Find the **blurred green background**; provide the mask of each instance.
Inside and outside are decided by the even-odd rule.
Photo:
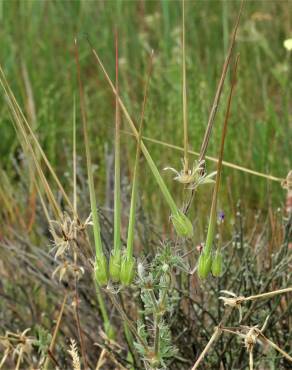
[[[106,179],[110,170],[105,151],[112,152],[115,108],[113,96],[92,55],[84,35],[88,34],[113,80],[115,66],[114,33],[116,28],[119,35],[119,60],[121,96],[134,119],[138,120],[142,103],[144,82],[151,49],[156,53],[147,104],[144,135],[179,146],[183,144],[182,116],[181,27],[181,1],[134,1],[0,1],[0,61],[15,94],[53,165],[66,188],[70,190],[72,131],[73,96],[79,94],[76,85],[76,67],[74,57],[74,38],[78,38],[82,73],[86,93],[93,161],[99,166],[96,175],[98,198],[102,203],[105,197]],[[284,179],[290,167],[291,119],[291,55],[283,46],[283,41],[292,35],[291,21],[292,1],[264,1],[246,1],[235,49],[240,53],[238,80],[227,137],[224,160]],[[190,148],[198,151],[200,146],[232,31],[240,5],[240,1],[186,1],[186,36],[188,109]],[[248,209],[255,210],[281,206],[286,198],[280,184],[224,167],[220,204],[222,208],[233,210],[239,198]],[[1,93],[0,120],[0,144],[1,165],[12,182],[16,179],[12,160],[18,155],[20,146],[15,134],[8,109]],[[143,163],[141,194],[145,209],[151,212],[157,210],[165,216],[169,213],[147,166]],[[147,143],[160,170],[167,166],[180,168],[182,153],[156,144]],[[207,154],[217,157],[229,85],[228,75]],[[135,141],[123,134],[123,172],[125,177],[131,176]],[[211,187],[198,192],[198,204],[192,208],[207,215],[210,205]],[[78,150],[81,166],[85,163],[81,123],[78,116]],[[164,177],[179,199],[182,188],[172,181],[172,174],[165,172]],[[123,120],[123,128],[128,130],[127,121]],[[214,164],[210,163],[207,168],[212,171]]]

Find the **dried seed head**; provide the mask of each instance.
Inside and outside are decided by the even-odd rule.
[[[259,334],[256,329],[257,329],[257,326],[253,327],[251,327],[247,334],[245,336],[244,340],[245,346],[248,352],[254,351],[253,350],[253,349],[257,341],[257,338]]]
[[[98,285],[103,286],[107,285],[108,281],[108,280],[107,261],[105,256],[104,255],[100,255],[102,256],[97,257],[95,261],[95,278]]]
[[[212,268],[211,268],[213,276],[218,277],[221,275],[222,271],[222,255],[221,251],[216,250],[212,263]]]
[[[212,263],[212,256],[210,252],[209,254],[203,251],[200,256],[199,258],[198,267],[198,275],[200,279],[206,279],[211,269]]]
[[[193,235],[193,227],[191,222],[185,214],[180,210],[178,210],[178,212],[174,215],[171,216],[171,219],[175,229],[178,235],[184,237],[192,237]]]
[[[242,318],[242,310],[241,305],[245,298],[246,297],[241,296],[237,296],[232,292],[224,290],[220,291],[230,297],[226,297],[220,296],[219,299],[222,300],[223,300],[225,306],[229,306],[233,308],[237,308],[239,311],[239,322],[241,322]]]
[[[124,255],[121,260],[121,264],[120,279],[121,283],[125,286],[129,286],[133,281],[135,273],[135,258],[131,256],[131,257],[126,256],[128,255]]]
[[[116,250],[118,251],[113,251],[111,254],[109,264],[109,274],[111,278],[114,282],[119,282],[120,278],[121,262],[121,255],[120,250]]]

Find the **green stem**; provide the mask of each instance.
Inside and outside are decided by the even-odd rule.
[[[151,156],[142,140],[141,142],[141,149],[156,180],[162,192],[164,197],[170,208],[173,214],[178,214],[178,209],[172,197],[161,176]],[[126,108],[121,99],[117,94],[117,92],[104,66],[95,50],[92,48],[93,55],[94,55],[108,82],[113,92],[117,97],[118,102],[137,140],[139,139],[139,134],[137,129]]]
[[[96,289],[97,298],[99,306],[106,334],[110,337],[111,336],[110,334],[114,335],[114,331],[110,322],[106,307],[104,300],[102,296],[100,287],[96,284],[95,283]]]
[[[116,99],[116,106],[115,129],[115,173],[114,196],[114,255],[120,250],[120,242],[121,212],[121,207],[120,184],[120,116],[118,98],[118,90],[119,92],[118,85],[118,37],[116,32],[116,92],[117,90]]]
[[[159,357],[160,347],[160,331],[159,324],[160,326],[161,316],[159,315],[158,314],[155,318],[155,332],[154,345],[154,349],[155,357],[157,358]]]
[[[182,66],[183,84],[182,88],[183,90],[183,116],[184,138],[184,169],[185,173],[188,173],[189,164],[188,163],[188,132],[187,111],[187,107],[186,86],[186,70],[185,49],[185,2],[186,1],[182,0]]]
[[[228,99],[227,108],[225,116],[223,129],[222,133],[220,151],[218,159],[217,168],[217,173],[215,186],[214,188],[212,202],[210,214],[210,220],[209,222],[206,243],[204,250],[207,255],[211,253],[214,236],[216,223],[216,218],[217,202],[220,184],[221,175],[222,169],[222,162],[223,158],[224,148],[225,139],[227,131],[227,126],[229,118],[230,111],[232,98],[236,80],[236,74],[239,58],[238,54],[236,61],[233,74],[232,83]]]
[[[88,177],[89,188],[91,209],[92,213],[93,225],[94,236],[96,255],[97,258],[102,259],[104,255],[103,254],[102,244],[100,232],[100,228],[99,219],[97,211],[97,206],[95,193],[94,188],[93,173],[91,157],[89,144],[87,118],[85,108],[84,94],[83,89],[80,72],[79,58],[78,54],[77,45],[77,41],[75,41],[75,47],[76,59],[78,74],[79,89],[80,97],[80,105],[82,118],[84,139],[86,152],[86,157]]]
[[[144,95],[140,120],[139,130],[137,140],[136,155],[135,160],[133,180],[131,199],[130,211],[128,231],[127,244],[127,258],[131,258],[133,254],[134,236],[135,217],[136,211],[137,195],[138,179],[139,159],[141,148],[142,129],[147,98],[147,93],[151,75],[153,56],[153,51],[150,58],[148,73],[147,82],[146,80]]]

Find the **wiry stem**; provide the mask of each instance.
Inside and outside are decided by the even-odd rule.
[[[184,138],[184,171],[187,175],[189,167],[188,156],[188,131],[187,110],[187,106],[186,85],[186,69],[185,48],[185,0],[182,0],[182,68],[183,82],[182,86],[183,94],[183,116]]]
[[[250,350],[249,353],[249,370],[253,370],[253,350]]]
[[[162,192],[164,197],[168,204],[173,214],[175,214],[179,211],[172,197],[161,176],[151,156],[142,140],[141,142],[141,149],[156,180]],[[96,59],[114,94],[117,95],[116,89],[111,80],[107,72],[96,51],[91,45],[90,41],[88,40],[93,54]],[[126,108],[120,97],[118,97],[118,101],[121,108],[137,140],[139,140],[139,133],[135,126],[135,125]]]
[[[222,91],[227,71],[230,61],[233,49],[235,44],[236,36],[243,8],[244,0],[242,0],[241,5],[237,19],[235,25],[233,32],[231,41],[227,55],[223,66],[221,75],[216,92],[213,103],[210,113],[208,121],[207,126],[200,151],[199,161],[203,160],[207,149],[212,129],[214,121],[219,104]]]
[[[129,222],[127,242],[127,255],[129,259],[133,254],[134,234],[135,218],[137,198],[138,173],[139,163],[139,158],[141,150],[141,145],[142,129],[144,120],[145,108],[146,106],[148,89],[151,75],[153,60],[153,52],[152,50],[149,63],[147,80],[145,84],[144,96],[143,101],[139,127],[138,140],[136,149],[136,153],[134,170],[132,190],[130,210]]]
[[[230,92],[228,100],[223,129],[221,140],[221,144],[218,163],[217,164],[217,172],[216,181],[214,189],[211,208],[210,215],[210,219],[209,223],[207,236],[205,249],[205,253],[209,254],[211,251],[214,235],[216,223],[216,218],[217,200],[219,191],[221,174],[222,168],[222,162],[223,158],[224,148],[225,139],[227,131],[227,126],[229,118],[230,111],[233,94],[236,81],[236,75],[239,58],[239,54],[236,60]]]
[[[256,171],[230,162],[225,161],[221,161],[223,166],[247,173],[252,175],[255,176],[261,177],[271,181],[280,182],[280,183],[284,181],[285,179],[274,176],[270,174],[267,174]],[[159,140],[148,137],[143,135],[142,138],[145,141],[159,145],[176,150],[182,152],[184,151],[184,148],[176,145]],[[218,158],[206,155],[205,158],[206,159],[216,163],[218,163]],[[199,156],[198,152],[192,150],[188,150],[188,153],[192,155]],[[122,133],[128,135],[135,136],[134,134],[128,131],[122,130],[121,131]]]
[[[97,257],[99,257],[103,254],[99,220],[97,211],[96,198],[94,188],[92,165],[90,150],[88,134],[87,118],[85,108],[84,93],[82,84],[80,71],[79,58],[77,46],[77,40],[75,40],[75,55],[77,67],[79,88],[80,98],[80,104],[83,126],[83,130],[86,153],[87,168],[90,196],[92,216],[94,227],[93,226],[95,244],[95,248]]]
[[[241,5],[237,19],[235,24],[231,41],[227,55],[225,60],[223,66],[220,79],[218,85],[213,102],[204,136],[200,150],[199,157],[199,163],[205,160],[205,157],[214,122],[217,111],[219,105],[220,99],[224,84],[228,67],[230,63],[231,58],[235,43],[238,28],[243,8],[244,0],[242,0]],[[183,213],[187,214],[193,199],[195,193],[195,189],[193,189],[190,196],[186,206]]]
[[[259,339],[263,342],[269,345],[283,355],[288,361],[292,362],[292,357],[287,353],[283,350],[276,344],[266,337],[261,333],[259,335]]]
[[[55,172],[43,150],[36,136],[30,126],[16,99],[9,85],[1,65],[0,66],[0,83],[2,86],[7,97],[11,107],[14,115],[17,119],[22,130],[24,135],[28,138],[28,136],[30,135],[32,139],[50,172],[58,187],[69,207],[73,210],[72,204]],[[36,151],[33,147],[31,148],[32,154],[37,155]],[[37,163],[40,161],[36,158]],[[22,119],[23,123],[20,123]],[[26,129],[29,134],[27,134]]]
[[[133,334],[143,347],[146,351],[147,349],[147,344],[142,337],[141,337],[133,324],[128,318],[126,314],[123,309],[119,303],[116,299],[114,295],[109,291],[108,290],[108,294],[113,304],[123,319],[127,324],[129,328]]]
[[[289,288],[286,288],[270,292],[259,294],[257,295],[253,295],[248,297],[244,297],[243,301],[250,301],[258,299],[261,299],[270,298],[276,295],[285,293],[292,292],[292,287],[287,287]]]
[[[206,355],[215,341],[217,341],[217,340],[221,334],[221,329],[218,327],[216,327],[213,334],[209,340],[209,341],[204,349],[198,358],[196,362],[192,368],[192,370],[193,370],[197,369],[199,365]]]
[[[66,292],[63,301],[58,317],[56,324],[51,341],[49,348],[48,355],[44,364],[43,370],[47,370],[49,363],[49,358],[53,358],[52,356],[56,341],[57,336],[60,326],[63,315],[64,310],[67,299],[67,294]]]
[[[116,52],[116,89],[117,93],[115,97],[115,107],[116,111],[115,116],[115,172],[114,195],[114,253],[120,249],[120,244],[121,210],[120,182],[120,113],[118,99],[119,93],[119,89],[118,60],[118,35],[116,31],[116,38],[115,42]]]
[[[196,361],[194,365],[191,370],[196,370],[201,362],[207,354],[213,344],[217,341],[220,336],[222,332],[222,327],[228,319],[231,314],[232,310],[232,308],[229,308],[225,313],[219,325],[215,328],[214,332],[206,346]]]

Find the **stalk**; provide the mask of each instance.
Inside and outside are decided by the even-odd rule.
[[[187,107],[186,86],[186,70],[185,49],[185,2],[186,1],[182,0],[182,68],[183,82],[182,86],[183,92],[183,116],[184,138],[184,173],[188,173],[189,166],[188,157],[188,132],[187,111]]]
[[[192,225],[188,218],[180,211],[172,197],[159,172],[149,152],[141,139],[140,147],[141,145],[141,150],[158,184],[165,199],[171,210],[172,214],[172,220],[178,220],[180,225],[186,226],[182,229],[181,227],[177,228],[177,224],[175,221],[174,224],[175,228],[178,234],[184,236],[192,236],[193,230]],[[96,51],[91,45],[90,41],[88,39],[93,54],[105,77],[113,92],[117,98],[119,105],[125,116],[137,140],[139,140],[139,133],[135,126],[135,125],[121,99],[118,95],[116,90],[107,72]],[[181,233],[183,230],[184,234]]]
[[[72,152],[73,158],[73,204],[74,216],[76,219],[77,211],[77,172],[76,153],[76,98],[74,93],[73,104],[73,154]]]
[[[121,211],[121,207],[120,184],[120,114],[118,100],[118,58],[118,37],[116,33],[116,89],[117,93],[116,98],[116,117],[115,122],[116,120],[115,145],[115,174],[114,197],[115,195],[114,204],[114,251],[120,249],[120,233]]]
[[[120,242],[121,238],[120,232],[121,224],[121,206],[120,183],[120,114],[118,100],[119,89],[118,86],[118,36],[116,31],[115,43],[116,53],[116,88],[117,94],[115,98],[116,102],[115,125],[115,172],[114,195],[114,247],[110,257],[110,261],[109,268],[110,275],[113,281],[118,282],[120,279],[120,270],[121,248]]]
[[[216,223],[217,207],[217,202],[220,185],[221,174],[222,170],[222,162],[224,150],[225,139],[227,131],[227,128],[230,112],[232,98],[236,81],[236,75],[239,58],[239,55],[237,55],[233,75],[232,83],[229,96],[228,98],[227,109],[225,117],[222,135],[221,140],[221,144],[218,163],[217,164],[217,172],[216,181],[214,189],[212,202],[210,215],[210,219],[206,241],[205,252],[209,254],[211,251],[214,235]]]
[[[109,318],[104,300],[102,296],[100,287],[97,284],[96,287],[96,293],[100,311],[101,313],[102,318],[105,332],[108,338],[110,339],[114,339],[116,335],[114,328],[111,323]]]
[[[96,257],[95,266],[95,277],[98,284],[102,285],[106,285],[108,280],[107,263],[105,256],[103,252],[100,230],[100,226],[99,219],[97,211],[96,198],[94,189],[93,172],[90,150],[89,144],[88,133],[87,119],[86,114],[83,88],[81,79],[79,59],[78,51],[77,46],[77,42],[75,39],[75,54],[78,73],[78,77],[80,100],[80,105],[82,118],[84,139],[85,144],[87,167],[89,188],[90,196],[90,200],[93,223],[93,227],[95,246]]]
[[[141,144],[142,130],[144,119],[145,110],[147,98],[147,94],[149,85],[152,67],[153,57],[153,51],[150,57],[147,82],[146,80],[141,116],[140,115],[140,120],[138,136],[135,161],[133,179],[130,210],[128,230],[127,241],[127,246],[126,253],[123,257],[121,267],[121,280],[124,285],[129,285],[132,281],[134,277],[135,260],[133,256],[134,236],[135,218],[136,212],[137,194],[138,180],[139,160],[141,149]]]
[[[217,172],[216,181],[214,189],[210,214],[210,220],[209,222],[206,243],[199,260],[199,266],[198,271],[200,271],[200,267],[202,267],[202,264],[208,260],[205,271],[202,275],[199,272],[200,277],[203,278],[207,277],[208,273],[210,272],[211,266],[211,254],[214,237],[216,224],[217,206],[217,202],[220,185],[221,174],[222,170],[222,162],[224,150],[224,146],[230,112],[232,98],[236,81],[236,75],[239,58],[239,55],[237,55],[233,75],[231,87],[228,99],[227,108],[225,116],[222,134],[221,139],[221,143],[219,157],[217,165]]]

